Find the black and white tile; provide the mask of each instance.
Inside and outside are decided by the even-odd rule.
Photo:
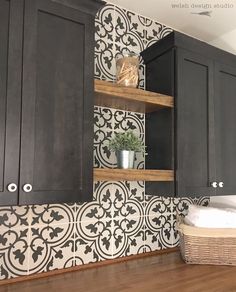
[[[13,206],[11,207],[0,207],[0,280],[6,279],[28,274],[28,268],[29,250],[28,246],[29,242],[29,228],[31,216],[30,215],[30,206]]]
[[[68,223],[62,224],[48,224],[44,225],[32,226],[30,230],[29,245],[29,274],[51,271],[52,270],[65,268],[73,266],[74,254],[74,240],[73,238],[74,224]]]
[[[114,152],[111,152],[108,147],[109,143],[113,136],[114,121],[113,120],[114,110],[109,108],[98,107],[94,107],[94,167],[101,168],[112,168],[115,166],[116,160]]]
[[[134,53],[138,55],[144,50],[145,46],[145,30],[146,26],[145,22],[145,18],[134,13],[121,8],[115,6],[114,20],[115,36],[115,59],[119,58],[128,53]],[[145,71],[145,67],[140,57],[139,76],[139,87],[145,89],[145,79],[144,75]]]
[[[94,167],[101,168],[117,168],[117,163],[115,153],[109,149],[109,141],[113,138],[115,134],[120,132],[124,132],[128,130],[132,130],[144,143],[145,135],[144,137],[145,118],[144,114],[111,109],[109,108],[99,107],[95,106],[94,109]],[[135,160],[135,167],[140,168],[144,168],[144,153],[137,153]]]
[[[22,227],[20,228],[1,228],[0,241],[0,280],[7,279],[19,276],[28,275],[29,247],[28,248],[29,241],[29,228]]]
[[[4,207],[0,207],[0,230],[7,228],[8,229],[15,228],[13,229],[28,227],[30,223],[30,206],[8,206]]]
[[[127,256],[132,254],[143,253],[145,244],[144,237],[144,203],[145,199],[144,192],[143,182],[115,182],[113,186],[113,194],[114,216],[114,257]]]
[[[146,47],[148,47],[150,46],[160,39],[161,39],[167,35],[171,32],[172,32],[172,29],[167,27],[164,25],[155,21],[146,18],[145,23],[146,21],[146,28],[145,32],[146,36]]]
[[[95,78],[100,79],[112,81],[116,80],[115,79],[115,74],[116,70],[114,54],[115,54],[114,41],[115,34],[114,25],[114,6],[108,3],[104,8],[99,11],[96,17],[95,22],[95,71],[94,69]]]
[[[187,214],[188,210],[190,204],[206,206],[208,206],[210,202],[210,197],[200,196],[202,197],[193,197],[173,198],[172,223],[174,231],[173,246],[177,246],[178,245],[179,237],[178,233],[176,230],[176,226],[178,218],[179,217],[183,217]]]
[[[34,227],[40,225],[56,225],[61,224],[70,223],[74,221],[73,218],[74,211],[76,207],[76,204],[71,205],[67,204],[53,204],[47,205],[49,204],[45,205],[32,205],[30,209],[31,219],[31,227]]]
[[[113,234],[114,238],[114,242],[113,247],[114,257],[128,256],[134,254],[143,253],[145,245],[144,236],[144,217],[133,217],[125,216],[114,219],[114,230]]]
[[[173,237],[172,211],[172,198],[156,197],[146,196],[145,215],[145,223],[146,251],[152,251],[172,247]]]

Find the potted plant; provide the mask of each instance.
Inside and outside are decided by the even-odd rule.
[[[109,149],[112,151],[116,152],[117,160],[117,164],[118,168],[126,169],[134,167],[134,163],[135,155],[136,152],[145,152],[145,147],[139,137],[135,135],[132,131],[126,131],[128,132],[120,133],[116,133],[114,138],[109,142]]]

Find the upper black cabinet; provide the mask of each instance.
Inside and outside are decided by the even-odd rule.
[[[0,187],[0,200],[1,204],[18,204],[18,190],[19,168],[20,138],[21,106],[21,83],[22,61],[23,18],[23,0],[8,1],[6,0],[1,0],[0,3]]]
[[[236,170],[236,132],[234,128],[236,121],[236,56],[213,47],[202,42],[177,32],[173,32],[143,52],[142,55],[146,64],[146,86],[148,90],[175,95],[175,109],[173,114],[168,111],[160,113],[152,113],[146,122],[146,138],[147,146],[152,145],[148,154],[153,168],[161,164],[170,164],[172,158],[172,165],[175,170],[175,183],[146,183],[147,192],[151,194],[160,195],[194,196],[205,195],[232,195],[236,193],[236,181],[234,177]],[[161,128],[157,126],[160,123],[167,125]],[[166,121],[172,119],[172,123]],[[168,149],[167,153],[162,149]]]
[[[213,96],[213,62],[207,58],[198,54],[181,49],[178,50],[178,61],[177,82],[178,86],[175,104],[176,104],[176,181],[176,192],[180,195],[194,195],[198,194],[207,195],[214,195],[215,189],[209,186],[209,183],[215,181],[215,175],[214,158],[211,153],[214,141],[210,141],[211,135],[209,130],[213,130],[213,106],[212,102]]]
[[[1,25],[0,32],[1,49],[0,56],[1,84],[1,126],[0,130],[1,140],[0,144],[1,204],[25,204],[86,201],[91,200],[93,191],[93,79],[94,39],[94,17],[96,12],[101,5],[100,1],[48,0],[0,0]]]
[[[215,177],[218,184],[216,191],[216,195],[234,195],[236,192],[236,181],[235,177],[236,171],[236,127],[235,129],[236,121],[236,65],[234,61],[230,65],[218,62],[215,62],[214,73],[215,86],[214,97],[214,111],[215,117],[214,121],[215,125],[215,146],[216,168],[216,173]]]

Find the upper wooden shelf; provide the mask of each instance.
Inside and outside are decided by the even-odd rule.
[[[166,107],[172,108],[174,105],[174,100],[172,96],[165,95],[153,92],[143,90],[135,88],[121,86],[117,84],[111,82],[100,80],[95,80],[95,105],[109,107],[124,110],[144,113],[151,112],[155,111],[161,108]]]
[[[137,169],[116,169],[98,168],[94,168],[94,180],[97,181],[173,181],[174,179],[174,172],[173,170],[169,170]]]

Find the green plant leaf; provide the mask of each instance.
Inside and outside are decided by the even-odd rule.
[[[139,152],[145,152],[145,147],[139,137],[135,135],[132,131],[126,131],[128,132],[120,133],[116,133],[114,138],[110,140],[109,147],[110,150],[115,152],[118,151],[125,150]]]

